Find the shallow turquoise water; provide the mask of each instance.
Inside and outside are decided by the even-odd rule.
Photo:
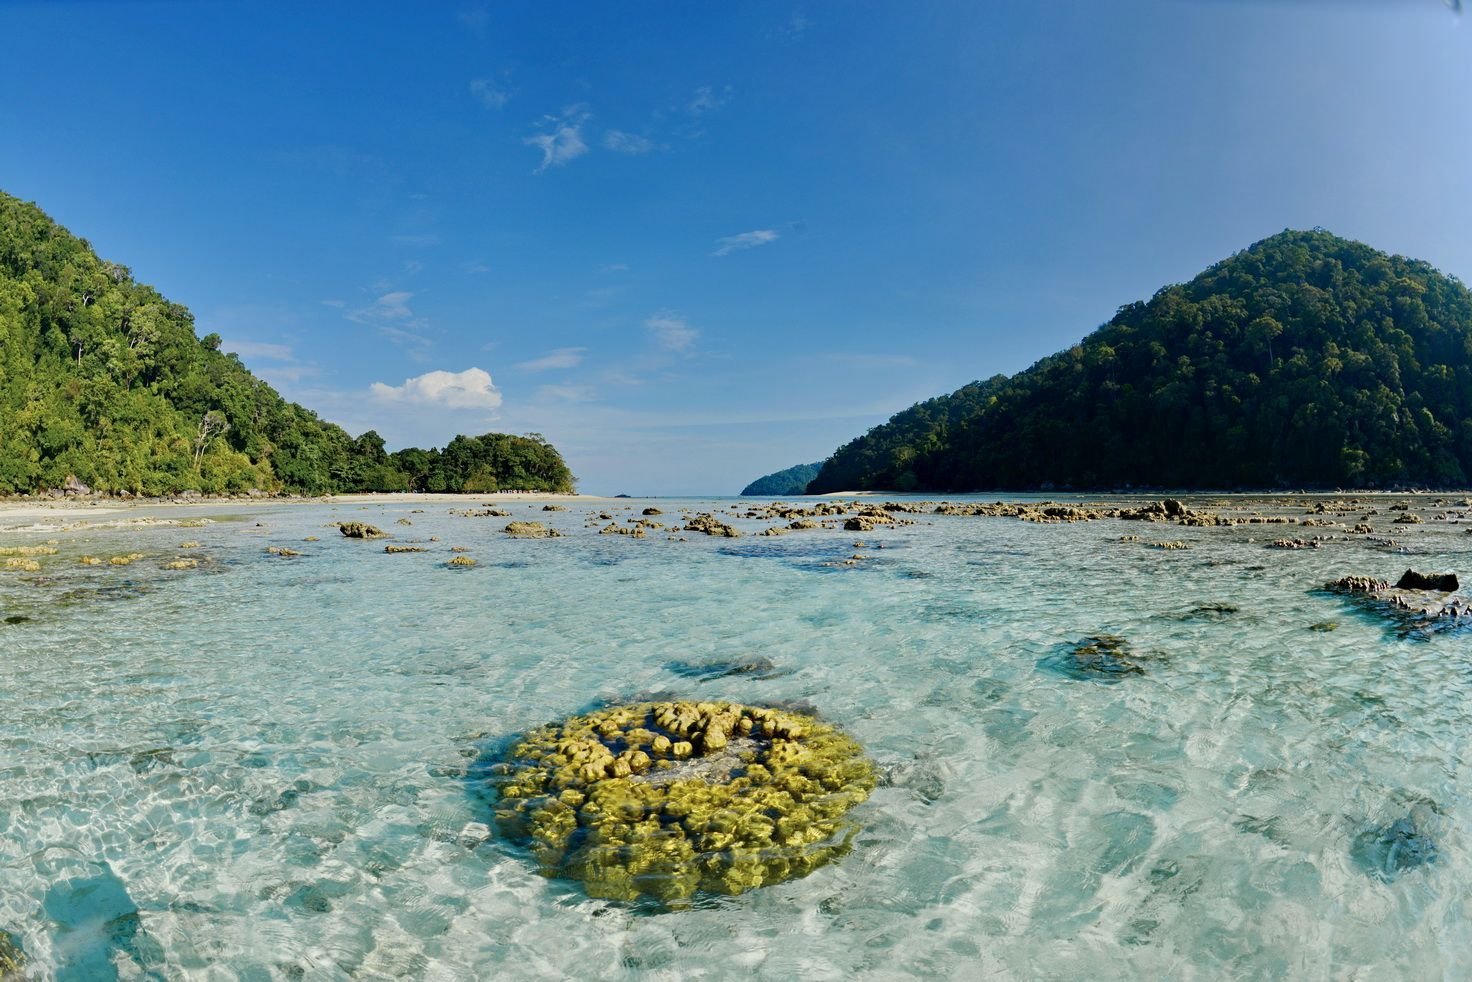
[[[1357,539],[1293,553],[1265,549],[1268,539],[1326,529],[1197,529],[1109,521],[1048,527],[1007,519],[931,517],[898,530],[679,541],[600,536],[583,527],[587,504],[549,515],[522,503],[513,512],[567,529],[567,539],[516,542],[499,532],[506,521],[396,505],[247,507],[209,526],[0,533],[0,546],[59,540],[40,577],[0,571],[0,615],[31,618],[0,630],[0,926],[20,938],[39,974],[64,978],[895,978],[899,977],[1462,978],[1471,974],[1469,634],[1410,641],[1313,587],[1347,572],[1396,577],[1406,566],[1471,573],[1472,537],[1440,522],[1405,530],[1375,519],[1410,555]],[[857,814],[866,827],[852,855],[804,879],[654,917],[583,896],[476,829],[488,817],[464,778],[470,760],[500,739],[591,705],[653,692],[746,701],[803,700],[863,741],[889,777]],[[1105,631],[1154,656],[1117,686],[1077,680],[1049,669],[1059,645]],[[1435,862],[1383,873],[1364,836],[1411,814],[1434,843]],[[788,675],[692,680],[669,663],[766,656]],[[338,519],[369,520],[435,552],[393,556],[323,526]],[[77,566],[76,556],[137,551],[149,557],[126,568]],[[442,568],[450,545],[468,545],[480,566],[460,573]],[[1164,553],[1119,538],[1184,539],[1191,549]],[[161,570],[177,554],[207,558],[198,571]],[[296,560],[265,555],[267,544],[301,549]],[[859,538],[869,560],[839,568]]]

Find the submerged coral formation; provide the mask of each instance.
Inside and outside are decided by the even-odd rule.
[[[529,847],[545,875],[578,878],[591,896],[628,901],[648,898],[668,903],[702,892],[731,894],[801,876],[848,851],[856,827],[844,816],[872,792],[877,772],[856,741],[831,726],[798,713],[719,702],[656,702],[616,707],[545,726],[525,736],[491,772],[498,797],[493,812],[500,834]]]

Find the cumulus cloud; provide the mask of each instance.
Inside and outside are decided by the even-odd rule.
[[[439,370],[406,379],[401,386],[392,386],[377,381],[370,386],[371,394],[380,401],[405,404],[441,406],[454,409],[496,410],[502,403],[502,395],[495,386],[489,373],[482,369],[473,367],[458,373]]]
[[[648,153],[658,148],[653,141],[645,137],[615,129],[606,131],[602,142],[603,148],[616,152],[632,155],[640,155]]]
[[[645,327],[660,346],[672,351],[682,352],[688,350],[694,343],[699,333],[697,329],[690,326],[686,320],[669,312],[662,312],[645,321]]]
[[[491,80],[482,78],[473,80],[469,84],[469,89],[472,95],[486,108],[492,110],[498,110],[504,107],[509,100],[510,96],[508,92],[496,86]]]
[[[728,255],[734,252],[750,249],[765,245],[775,241],[780,237],[780,233],[772,229],[760,229],[721,238],[716,241],[717,248],[711,254],[718,257]]]
[[[558,348],[539,358],[519,363],[514,367],[524,371],[533,372],[573,368],[580,364],[587,349],[582,347]]]
[[[543,159],[535,173],[541,173],[551,166],[560,166],[588,152],[588,147],[582,136],[582,127],[592,116],[582,106],[574,106],[555,116],[545,116],[541,122],[542,131],[524,139],[523,143],[533,146],[542,151]]]

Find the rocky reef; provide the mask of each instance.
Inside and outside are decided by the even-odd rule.
[[[545,726],[523,737],[490,771],[495,827],[507,840],[528,847],[545,875],[580,880],[590,896],[626,901],[682,902],[700,892],[730,895],[804,875],[847,852],[856,828],[846,814],[869,795],[877,781],[876,769],[854,740],[833,727],[800,713],[728,703],[670,701],[618,706]]]
[[[1444,630],[1472,628],[1472,599],[1454,593],[1460,586],[1455,573],[1424,574],[1409,568],[1393,586],[1388,580],[1359,575],[1346,576],[1325,584],[1322,589],[1327,592],[1347,597],[1362,609],[1387,619],[1402,637],[1425,637]]]

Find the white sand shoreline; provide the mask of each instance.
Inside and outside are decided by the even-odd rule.
[[[13,528],[16,520],[52,519],[72,521],[136,511],[188,509],[207,513],[248,509],[306,505],[427,505],[440,504],[464,506],[480,503],[601,502],[609,499],[599,496],[561,493],[521,492],[500,492],[483,494],[387,493],[347,494],[317,497],[209,498],[146,498],[129,500],[109,498],[18,499],[0,500],[0,528]]]

